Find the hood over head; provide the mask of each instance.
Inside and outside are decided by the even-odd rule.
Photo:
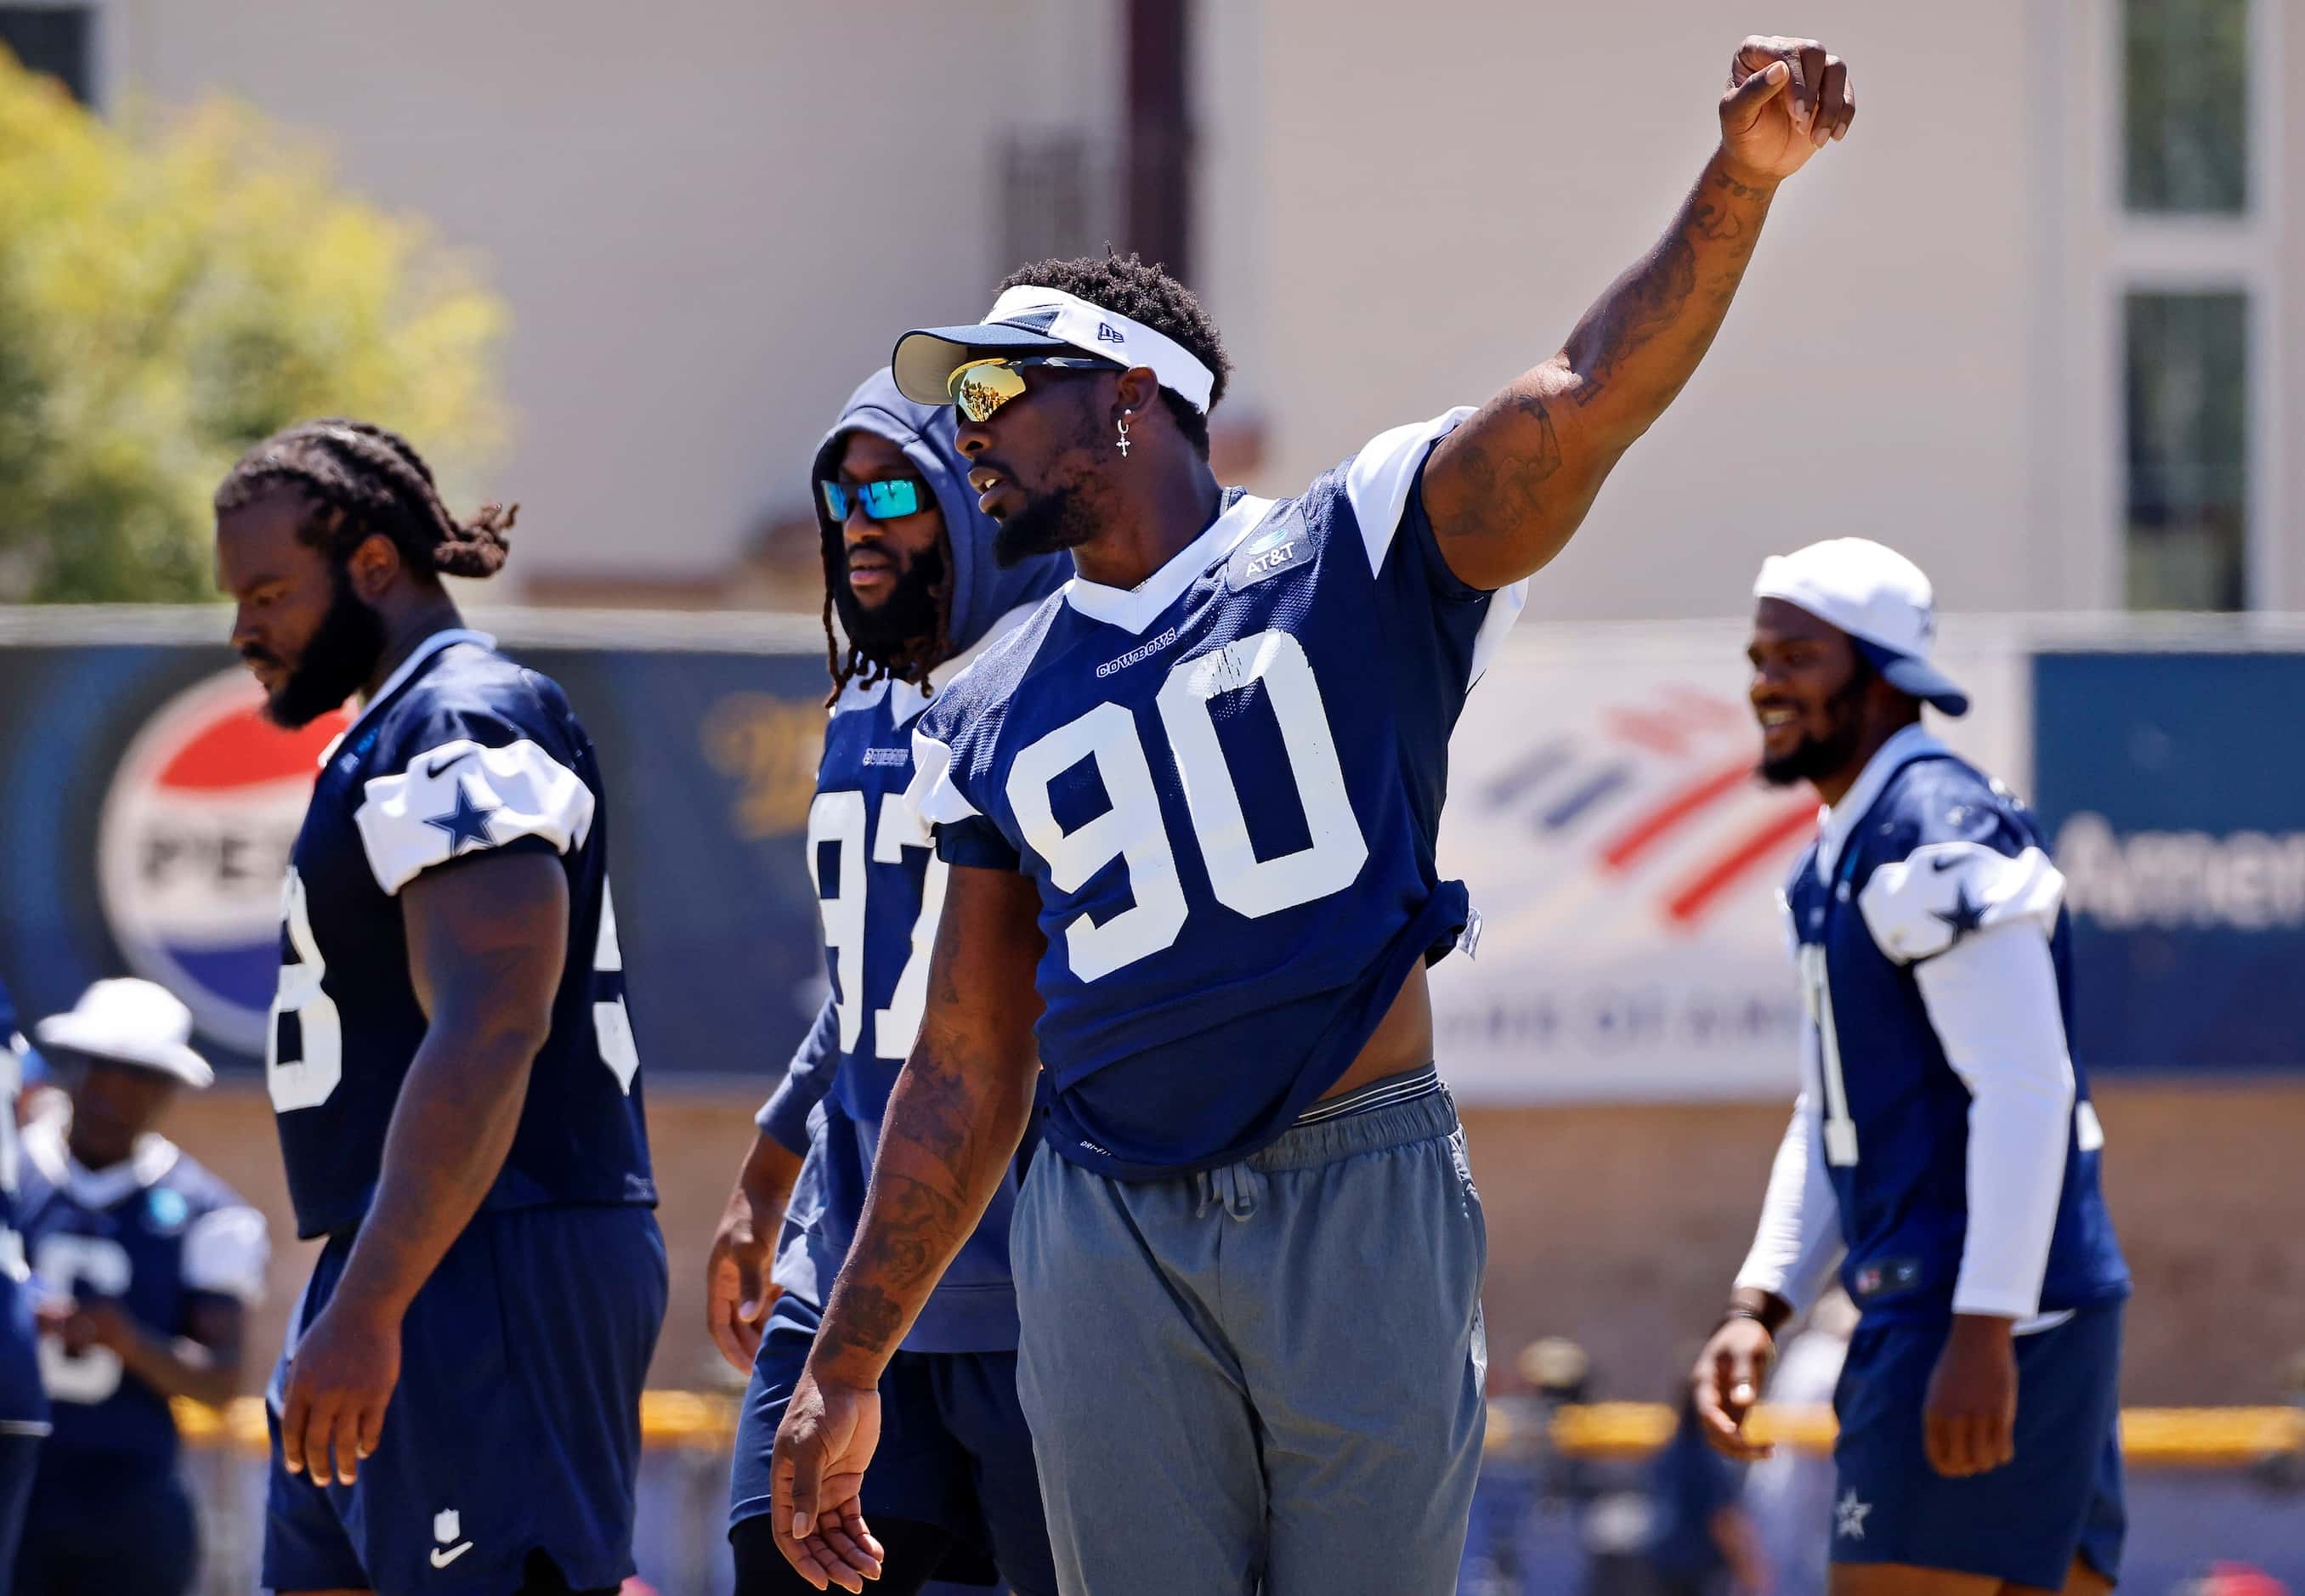
[[[866,430],[895,443],[931,487],[944,521],[947,556],[953,567],[951,611],[947,626],[955,656],[980,642],[992,624],[1009,611],[1053,591],[1074,574],[1068,553],[1035,557],[1004,571],[992,556],[997,523],[982,511],[966,481],[966,463],[954,442],[958,420],[952,405],[926,405],[903,398],[888,367],[869,377],[851,395],[814,456],[810,495],[819,521],[827,583],[841,580],[846,568],[842,528],[827,514],[814,483],[836,476],[847,433]]]

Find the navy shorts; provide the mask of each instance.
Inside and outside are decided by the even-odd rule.
[[[457,1239],[412,1303],[402,1328],[402,1369],[375,1455],[361,1464],[356,1485],[319,1487],[282,1467],[279,1428],[283,1389],[296,1339],[329,1300],[350,1250],[350,1237],[331,1237],[292,1319],[288,1345],[267,1393],[273,1441],[261,1583],[276,1592],[340,1588],[499,1596],[522,1586],[531,1553],[548,1554],[574,1589],[613,1588],[635,1572],[631,1549],[641,1440],[638,1405],[668,1302],[666,1255],[655,1217],[643,1207],[568,1206],[483,1212]]]
[[[1834,1398],[1840,1430],[1831,1556],[1835,1562],[1901,1564],[1980,1575],[2048,1590],[2063,1590],[2076,1554],[2108,1580],[2118,1578],[2125,1522],[2117,1421],[2122,1307],[2118,1303],[2083,1309],[2060,1326],[2016,1338],[2019,1379],[2014,1461],[1984,1474],[1952,1480],[1937,1474],[1926,1459],[1923,1410],[1927,1387],[1949,1328],[1944,1320],[1858,1329]]]
[[[881,1379],[881,1434],[861,1493],[864,1515],[933,1524],[953,1537],[959,1555],[948,1557],[938,1577],[959,1583],[990,1585],[999,1580],[1022,1596],[1056,1596],[1057,1589],[1029,1432],[1016,1391],[1016,1356],[1012,1353],[922,1354],[898,1352]],[[744,1403],[732,1465],[730,1526],[770,1511],[770,1462],[775,1435],[821,1321],[821,1311],[796,1294],[786,1293],[772,1310]]]
[[[36,1481],[17,1563],[18,1588],[30,1596],[108,1596],[134,1592],[139,1596],[179,1596],[191,1589],[200,1570],[199,1525],[195,1506],[183,1480],[172,1471],[127,1473],[98,1455],[60,1470],[52,1456]]]

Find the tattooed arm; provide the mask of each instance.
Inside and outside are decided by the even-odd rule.
[[[1561,351],[1509,386],[1434,448],[1424,480],[1425,503],[1440,548],[1452,572],[1469,584],[1493,590],[1533,573],[1565,548],[1613,466],[1680,393],[1709,347],[1739,285],[1778,184],[1830,140],[1844,134],[1855,110],[1845,66],[1811,41],[1755,38],[1739,47],[1719,108],[1722,140],[1661,242],[1613,284],[1581,318]]]
[[[829,1581],[852,1592],[878,1573],[879,1554],[857,1508],[857,1491],[879,1434],[878,1380],[938,1281],[988,1208],[1028,1126],[1038,1061],[1032,1030],[1042,1007],[1033,980],[1044,944],[1038,928],[1039,892],[1030,878],[1014,872],[953,865],[929,971],[929,998],[918,1038],[889,1099],[863,1214],[776,1440],[772,1466],[773,1519],[780,1549],[815,1589]]]

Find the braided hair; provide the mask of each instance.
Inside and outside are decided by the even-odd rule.
[[[500,570],[509,554],[507,537],[519,506],[486,504],[471,521],[460,523],[445,506],[430,466],[404,437],[370,423],[334,418],[307,421],[273,435],[247,452],[225,477],[214,499],[218,514],[243,507],[276,486],[293,485],[324,507],[299,533],[303,540],[342,561],[370,535],[387,535],[421,581],[436,582],[438,573],[483,579]]]

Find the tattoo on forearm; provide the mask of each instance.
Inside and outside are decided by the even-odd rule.
[[[818,1355],[833,1360],[851,1351],[880,1355],[891,1350],[905,1319],[902,1306],[875,1286],[844,1286],[839,1301],[840,1312],[828,1316],[815,1343]]]
[[[1739,200],[1765,202],[1772,197],[1773,191],[1767,187],[1748,185],[1736,182],[1725,170],[1714,173],[1711,181],[1711,187],[1724,191]]]
[[[965,1235],[966,1227],[958,1203],[950,1196],[924,1183],[900,1174],[888,1174],[877,1184],[876,1224],[863,1242],[864,1255],[880,1276],[901,1286],[934,1277],[955,1243]]]
[[[1683,229],[1678,228],[1646,260],[1623,278],[1602,305],[1586,381],[1577,395],[1580,406],[1590,403],[1618,373],[1622,364],[1679,319],[1696,285],[1695,251]]]
[[[1739,239],[1745,232],[1744,225],[1739,218],[1722,208],[1710,202],[1704,202],[1696,207],[1691,223],[1702,236],[1714,242],[1728,242]]]
[[[945,1061],[928,1047],[919,1047],[904,1069],[898,1089],[908,1111],[904,1117],[904,1132],[957,1175],[965,1170],[976,1149],[981,1106],[963,1068]]]

